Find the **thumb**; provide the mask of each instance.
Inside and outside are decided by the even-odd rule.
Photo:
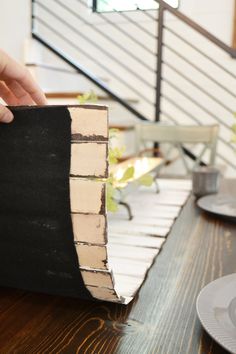
[[[11,111],[4,106],[0,104],[0,123],[10,123],[13,119],[13,115]]]

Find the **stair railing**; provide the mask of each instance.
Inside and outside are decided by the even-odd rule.
[[[159,5],[158,30],[157,79],[156,104],[156,120],[160,120],[161,118],[165,117],[174,123],[179,124],[178,120],[166,110],[166,102],[180,112],[189,118],[189,122],[200,125],[204,124],[197,116],[174,100],[168,95],[162,91],[163,82],[170,87],[194,106],[198,107],[204,113],[215,122],[228,131],[228,139],[221,135],[219,137],[219,141],[226,150],[230,150],[233,155],[235,152],[235,147],[230,142],[231,126],[230,119],[234,114],[236,107],[226,104],[221,98],[207,90],[205,86],[200,84],[181,70],[167,59],[163,57],[163,51],[167,49],[175,57],[181,60],[196,71],[222,91],[232,100],[236,100],[236,86],[232,85],[230,89],[224,84],[199,65],[168,43],[165,39],[165,33],[168,32],[174,37],[181,41],[197,53],[213,64],[220,71],[231,78],[236,84],[236,73],[230,70],[219,62],[212,56],[208,54],[188,40],[187,38],[171,28],[165,19],[166,14],[169,13],[177,19],[199,34],[205,39],[219,48],[225,53],[229,54],[231,58],[236,58],[236,50],[232,48],[220,40],[205,29],[179,11],[173,8],[163,0],[155,0]],[[176,74],[196,89],[200,91],[206,97],[224,110],[228,115],[229,119],[225,119],[220,117],[204,104],[200,101],[193,97],[179,86],[174,83],[172,79],[163,73],[163,67],[168,67],[170,71]],[[217,153],[218,157],[229,165],[236,170],[236,164],[231,160],[220,152],[219,148]]]
[[[220,124],[223,132],[219,138],[220,145],[227,153],[222,154],[219,148],[218,157],[236,170],[236,163],[232,162],[230,156],[234,151],[234,147],[230,144],[231,118],[236,109],[233,105],[236,95],[234,88],[236,87],[236,73],[218,60],[199,45],[195,43],[184,33],[173,27],[168,20],[167,16],[171,16],[182,25],[213,45],[231,58],[236,58],[236,51],[230,47],[178,10],[174,9],[163,0],[155,0],[159,5],[159,10],[143,11],[139,10],[146,19],[154,23],[153,30],[148,29],[132,17],[132,13],[119,12],[114,9],[119,21],[112,21],[109,14],[103,13],[92,14],[118,35],[112,35],[109,31],[105,31],[100,26],[81,15],[77,9],[86,9],[88,0],[72,0],[74,6],[73,8],[61,0],[50,0],[46,2],[42,0],[32,0],[32,36],[76,71],[84,76],[118,102],[136,117],[143,120],[168,120],[176,124],[182,124],[183,119],[186,123],[201,125],[206,121]],[[99,74],[94,74],[77,59],[75,53],[79,53],[90,61],[105,74],[113,79],[118,86],[127,89],[144,104],[144,109],[139,109],[130,103],[113,87],[99,79]],[[195,62],[185,53],[181,51],[168,40],[168,36],[185,46],[211,65],[222,75],[220,80],[205,69],[204,65]],[[106,46],[100,44],[98,37],[120,53],[120,57]],[[132,29],[128,33],[119,22],[126,21]],[[188,75],[182,66],[188,67],[195,75]],[[110,67],[100,57],[113,63]],[[90,35],[80,28],[89,28]],[[89,46],[82,46],[81,41],[87,42]],[[74,35],[70,37],[66,35],[66,30]],[[64,46],[70,49],[70,54],[65,50]],[[230,89],[227,84],[228,79],[231,83]],[[208,89],[208,86],[215,87],[215,90]],[[196,110],[200,111],[202,115],[196,114]],[[121,56],[125,56],[126,60],[122,61]],[[148,39],[149,45],[142,38]],[[57,27],[53,25],[53,21],[57,23]],[[182,63],[179,67],[175,62]],[[141,70],[134,69],[137,65]],[[176,94],[181,100],[175,99]],[[122,70],[122,74],[117,70],[115,68]],[[185,88],[191,86],[191,91]],[[196,77],[201,77],[200,82]],[[192,90],[197,93],[192,95]],[[79,40],[71,40],[72,37]],[[195,156],[190,152],[191,157]],[[173,96],[169,93],[173,91]],[[94,52],[98,53],[95,57]]]

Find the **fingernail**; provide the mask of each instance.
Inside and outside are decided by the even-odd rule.
[[[13,119],[13,117],[12,113],[8,112],[10,113],[5,113],[0,119],[1,122],[6,123],[10,123]]]

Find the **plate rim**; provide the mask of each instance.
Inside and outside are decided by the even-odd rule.
[[[221,287],[221,282],[226,280],[228,278],[234,278],[236,284],[236,273],[232,273],[221,277],[214,280],[209,283],[202,288],[197,297],[196,302],[196,307],[197,315],[203,327],[208,334],[222,347],[231,353],[234,354],[236,353],[236,339],[230,337],[227,332],[222,329],[219,324],[216,320],[213,314],[213,307],[211,306],[212,302],[211,303],[212,296],[215,296],[215,291],[212,290],[216,285]],[[206,311],[202,312],[201,303],[203,300],[208,302],[208,309],[207,313]],[[214,325],[212,328],[209,328],[209,323],[211,320]],[[210,292],[211,296],[206,298],[205,297],[205,293]],[[227,340],[232,342],[230,344]],[[212,291],[212,295],[211,292]]]
[[[224,193],[219,193],[217,194],[210,194],[202,197],[197,200],[197,206],[201,209],[214,215],[217,215],[222,217],[231,219],[236,221],[236,216],[227,214],[225,213],[220,213],[216,211],[214,211],[201,205],[200,205],[203,200],[206,199],[214,198],[222,196],[231,197],[229,198],[236,199],[234,198],[228,194]]]

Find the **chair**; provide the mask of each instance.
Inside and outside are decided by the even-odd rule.
[[[216,149],[218,136],[219,126],[217,125],[192,126],[188,125],[170,125],[159,123],[152,123],[146,122],[141,124],[136,125],[136,150],[137,154],[150,150],[151,149],[147,149],[147,144],[156,142],[161,144],[166,143],[171,146],[163,157],[166,164],[171,152],[175,148],[176,148],[188,175],[196,166],[199,165],[206,152],[209,151],[209,155],[208,162],[204,161],[207,165],[215,165]],[[195,145],[203,145],[196,157],[196,159],[190,169],[184,149],[186,144]]]

